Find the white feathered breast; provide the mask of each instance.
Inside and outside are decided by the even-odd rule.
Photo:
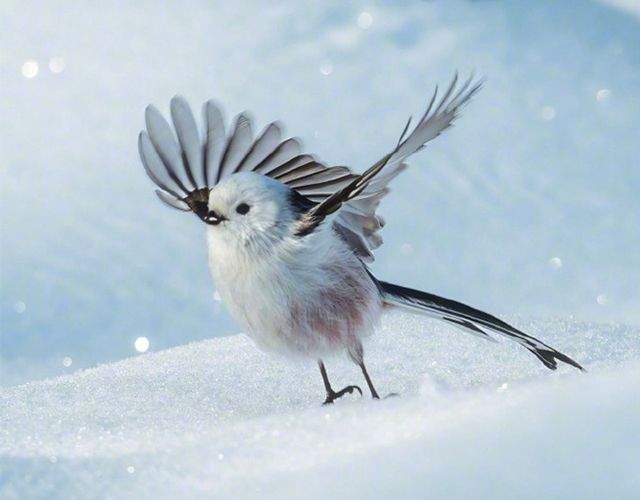
[[[257,255],[251,246],[234,245],[223,234],[224,228],[213,227],[208,229],[209,266],[220,295],[236,320],[245,328],[246,332],[262,349],[290,355],[310,356],[316,359],[331,353],[341,351],[357,352],[360,340],[373,332],[382,313],[382,304],[378,290],[366,272],[362,263],[348,246],[331,227],[327,227],[305,240],[285,239],[273,246],[271,253]]]

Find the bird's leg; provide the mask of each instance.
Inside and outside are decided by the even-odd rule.
[[[364,361],[363,361],[359,363],[359,364],[368,386],[371,393],[372,398],[375,399],[380,399],[380,398],[373,384],[365,366]]]
[[[326,398],[323,403],[324,405],[331,404],[337,399],[348,393],[351,394],[356,389],[362,396],[362,391],[359,386],[353,385],[348,386],[336,392],[332,388],[324,364],[320,359],[318,363],[323,380],[326,392]]]
[[[371,393],[373,399],[381,399],[377,392],[373,384],[365,366],[364,361],[358,363],[362,371]],[[399,395],[396,393],[389,393],[382,399],[386,399],[390,397],[395,397]]]
[[[357,341],[357,342],[350,346],[347,351],[354,363],[358,365],[361,369],[370,391],[373,399],[379,400],[380,397],[374,386],[368,373],[366,367],[364,363],[364,354],[363,347],[361,342]],[[392,393],[385,397],[395,396],[398,394]]]

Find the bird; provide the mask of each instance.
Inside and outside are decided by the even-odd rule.
[[[331,384],[324,361],[329,355],[345,354],[359,367],[373,399],[381,399],[365,364],[363,342],[374,333],[383,314],[396,308],[422,314],[492,341],[494,333],[517,342],[553,371],[560,361],[583,371],[579,363],[540,340],[490,314],[460,302],[378,279],[367,266],[374,260],[374,251],[383,243],[380,232],[386,221],[376,212],[381,200],[389,193],[389,183],[407,168],[406,160],[453,125],[461,110],[485,83],[473,75],[461,82],[456,74],[440,96],[437,85],[424,112],[412,128],[410,117],[394,147],[364,172],[356,173],[347,166],[329,166],[302,150],[301,140],[293,137],[283,139],[283,124],[274,121],[254,136],[252,119],[246,111],[236,116],[227,131],[220,106],[213,99],[204,103],[202,136],[187,100],[178,94],[169,101],[173,128],[153,104],[145,109],[145,126],[138,139],[139,154],[147,176],[155,183],[157,196],[170,207],[195,214],[206,226],[209,271],[219,295],[233,317],[261,350],[317,362],[325,390],[324,404],[330,404],[346,394],[363,393],[356,383],[337,390]]]

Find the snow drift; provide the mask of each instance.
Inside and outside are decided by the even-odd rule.
[[[385,498],[389,497],[451,498],[510,497],[636,498],[640,491],[640,402],[636,396],[640,381],[640,330],[622,325],[597,325],[558,320],[533,322],[509,318],[518,326],[581,361],[590,373],[582,374],[566,366],[550,373],[534,357],[513,343],[492,344],[421,318],[397,314],[387,317],[378,336],[367,346],[368,365],[380,392],[399,392],[401,396],[377,402],[355,396],[322,408],[323,387],[314,364],[292,364],[259,352],[245,336],[209,340],[0,391],[0,497],[128,497],[132,498],[209,497]],[[341,358],[327,363],[334,384],[361,383],[357,368]]]

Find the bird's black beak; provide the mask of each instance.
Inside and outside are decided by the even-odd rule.
[[[213,210],[208,210],[207,202],[209,197],[210,189],[208,188],[201,188],[192,192],[185,198],[181,200],[188,204],[191,209],[201,220],[210,225],[217,225],[224,221],[228,220],[227,218]]]
[[[220,214],[219,214],[213,210],[209,210],[207,213],[202,216],[202,220],[208,224],[213,225],[217,225],[226,220],[227,220],[227,218]]]

